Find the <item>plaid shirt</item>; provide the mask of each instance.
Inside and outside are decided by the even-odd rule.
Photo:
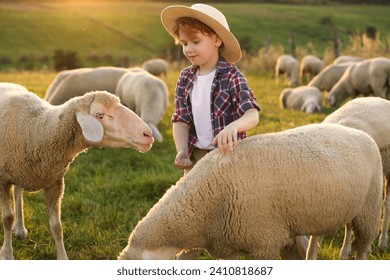
[[[209,106],[211,106],[211,120],[214,136],[215,136],[229,124],[238,119],[248,110],[254,108],[260,111],[260,107],[257,103],[252,90],[248,87],[246,78],[243,75],[236,67],[220,58],[217,67],[216,72],[211,89],[211,98]],[[190,92],[192,91],[195,80],[196,72],[198,68],[195,64],[182,70],[176,85],[175,102],[175,111],[172,117],[172,122],[181,122],[189,124],[189,153],[191,154],[197,139],[192,112],[190,97]],[[242,132],[238,134],[238,139],[242,139],[246,137],[246,133]]]

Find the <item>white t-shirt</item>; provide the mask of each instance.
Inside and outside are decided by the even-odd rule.
[[[194,123],[198,140],[195,146],[202,149],[213,149],[216,147],[210,143],[214,139],[211,121],[211,88],[216,70],[206,75],[202,76],[197,75],[192,91],[190,95],[191,100]]]

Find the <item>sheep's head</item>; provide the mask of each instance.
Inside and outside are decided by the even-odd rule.
[[[287,101],[292,92],[292,88],[284,88],[279,98],[279,101],[281,109],[283,109],[287,108]]]
[[[154,139],[152,136],[152,131],[146,123],[131,110],[121,104],[119,98],[105,91],[98,91],[89,93],[83,96],[87,98],[93,97],[88,112],[77,112],[77,120],[82,130],[83,135],[87,142],[93,146],[117,148],[134,148],[141,152],[147,152],[152,146]]]
[[[343,87],[338,85],[340,83],[337,83],[331,90],[328,94],[327,99],[330,106],[335,108],[340,107],[343,102],[349,97],[349,94],[347,90]]]

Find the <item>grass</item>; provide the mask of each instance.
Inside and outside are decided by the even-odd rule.
[[[173,111],[173,92],[179,72],[175,69],[168,74],[167,82],[170,93],[170,106],[160,126],[164,139],[164,143],[156,143],[148,153],[140,154],[134,150],[116,149],[91,149],[80,155],[71,166],[65,178],[66,186],[62,209],[65,245],[70,259],[115,259],[126,244],[128,236],[137,223],[172,184],[182,176],[182,172],[173,166],[175,151],[171,129],[170,116]],[[0,56],[10,56],[15,62],[23,55],[51,55],[55,49],[75,50],[83,59],[84,66],[89,66],[86,57],[93,52],[101,57],[109,53],[115,57],[128,56],[133,64],[139,63],[149,57],[166,56],[168,49],[173,49],[172,40],[162,26],[159,17],[161,10],[170,3],[129,2],[115,1],[45,2],[13,5],[1,0],[0,5]],[[368,25],[376,27],[383,39],[389,36],[389,20],[390,6],[366,5],[287,5],[244,3],[214,4],[225,13],[233,32],[239,40],[249,42],[253,51],[262,48],[266,34],[271,34],[271,43],[276,49],[270,56],[284,51],[289,52],[289,32],[295,32],[297,47],[305,50],[297,53],[311,52],[320,55],[328,48],[333,35],[333,27],[339,28],[344,53],[349,46],[352,32],[363,32]],[[259,56],[255,65],[253,60],[242,64],[240,68],[247,70],[249,84],[254,90],[262,110],[259,124],[249,135],[279,131],[311,123],[321,122],[332,110],[326,107],[321,114],[308,115],[301,112],[280,110],[278,103],[279,95],[284,86],[274,84],[271,71],[258,71],[264,58]],[[49,229],[48,216],[42,193],[25,194],[25,217],[29,235],[28,240],[13,240],[15,259],[56,259],[55,246]],[[0,72],[0,82],[14,82],[25,86],[42,98],[48,86],[55,76],[50,64],[34,67],[40,71],[16,71],[10,69],[18,67],[18,61],[10,65],[0,65],[5,71]],[[343,238],[340,232],[324,240],[319,259],[336,259]],[[390,259],[389,249],[382,254],[374,253],[372,259]],[[0,241],[4,237],[0,230]]]
[[[92,63],[87,57],[92,53],[102,57],[109,54],[115,58],[115,64],[120,57],[128,57],[131,63],[136,64],[155,56],[167,56],[167,52],[173,49],[173,41],[164,29],[160,21],[160,13],[169,3],[159,2],[155,3],[143,2],[104,1],[56,2],[45,1],[38,3],[9,5],[9,2],[0,3],[0,38],[0,56],[8,56],[13,60],[13,65],[4,65],[0,68],[18,67],[19,58],[24,55],[32,55],[37,59],[43,55],[51,56],[58,49],[76,51],[85,67]],[[290,52],[290,32],[294,33],[298,50],[310,48],[310,52],[322,56],[332,41],[334,28],[338,28],[340,32],[341,46],[343,51],[350,42],[352,33],[363,33],[368,26],[373,26],[379,31],[382,40],[389,37],[389,20],[390,6],[366,5],[289,5],[254,3],[215,3],[216,7],[226,14],[232,31],[241,42],[245,42],[250,50],[255,53],[264,46],[264,41],[267,34],[271,36],[271,44],[276,46],[281,45],[286,52]],[[35,62],[42,67],[51,67],[53,65]]]
[[[137,223],[159,199],[170,186],[174,184],[182,175],[182,171],[175,168],[173,164],[175,152],[171,129],[170,116],[173,111],[173,94],[175,84],[179,71],[170,71],[167,81],[170,94],[170,106],[159,127],[163,134],[164,142],[155,144],[149,152],[142,154],[134,150],[118,149],[98,149],[92,148],[78,156],[65,176],[66,189],[62,205],[62,217],[65,245],[70,259],[94,260],[105,259],[115,259],[127,243],[128,236]],[[257,77],[249,75],[248,80],[255,93],[262,110],[260,114],[260,124],[254,129],[250,131],[250,135],[279,131],[311,123],[321,122],[332,110],[327,106],[321,114],[309,115],[298,111],[280,110],[277,100],[284,85],[276,85],[271,77]],[[15,259],[56,259],[56,253],[54,241],[50,233],[47,211],[42,192],[25,194],[25,212],[26,226],[29,231],[28,240],[13,239]],[[0,72],[0,81],[15,82],[23,85],[42,96],[56,74],[52,72]],[[342,229],[333,235],[328,235],[319,254],[319,259],[337,259],[343,237]],[[383,253],[379,253],[374,243],[374,253],[372,259],[390,259],[389,248]],[[208,255],[203,253],[202,258],[209,259]],[[0,230],[0,241],[4,238]]]

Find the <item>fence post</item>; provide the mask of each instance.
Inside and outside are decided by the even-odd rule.
[[[340,40],[338,30],[336,27],[334,30],[334,54],[335,58],[339,57],[340,53]]]
[[[291,51],[291,55],[296,58],[296,49],[295,34],[294,32],[290,32],[290,41]]]

